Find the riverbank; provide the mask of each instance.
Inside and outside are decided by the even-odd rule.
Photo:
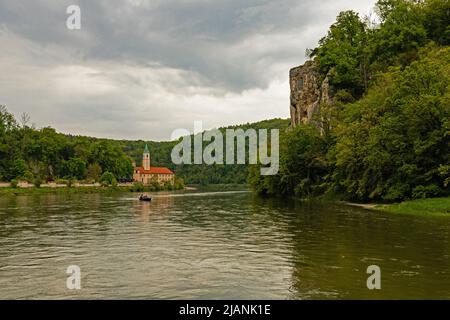
[[[22,188],[16,188],[6,187],[0,188],[0,196],[5,195],[17,195],[40,194],[51,194],[74,193],[104,193],[123,192],[130,191],[130,186],[106,187],[84,187],[60,187],[56,188],[52,187],[42,187],[38,188],[34,187]]]
[[[242,191],[249,190],[251,189],[249,185],[245,184],[215,184],[201,185],[195,184],[197,185],[188,185],[187,188],[193,190],[201,191],[205,192],[226,191]]]
[[[427,215],[446,216],[450,217],[450,197],[443,198],[434,198],[413,200],[409,201],[405,201],[401,203],[396,204],[380,205],[375,205],[370,208],[369,209],[397,214]]]
[[[375,211],[386,212],[396,214],[423,215],[446,216],[450,217],[450,197],[443,197],[439,198],[432,198],[420,199],[404,201],[400,203],[387,204],[371,203],[358,203],[342,201],[335,198],[335,201],[330,201],[350,206]],[[333,197],[329,198],[333,200]]]
[[[22,195],[45,194],[54,194],[77,193],[104,193],[127,192],[137,192],[135,193],[146,192],[171,191],[181,191],[179,190],[169,190],[163,189],[159,190],[155,190],[150,186],[145,186],[138,189],[140,190],[133,190],[133,185],[120,186],[110,187],[94,186],[80,186],[66,187],[68,186],[50,187],[44,186],[39,188],[33,187],[22,188],[2,187],[0,189],[0,196],[7,195]],[[208,185],[204,186],[196,185],[191,185],[184,188],[185,191],[235,191],[248,190],[248,185],[241,185],[231,184],[229,185],[219,184],[217,185]]]

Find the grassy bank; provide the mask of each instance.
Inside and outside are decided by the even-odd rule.
[[[384,205],[376,205],[371,209],[387,212],[398,214],[430,215],[446,216],[450,217],[450,196],[445,198],[437,198],[421,199],[402,202],[403,203]]]
[[[55,194],[78,193],[103,193],[126,192],[134,192],[138,193],[145,192],[172,191],[176,191],[163,189],[157,190],[150,186],[144,186],[139,188],[139,190],[133,190],[133,186],[102,187],[90,186],[80,186],[78,187],[42,187],[38,188],[34,187],[24,188],[20,188],[4,187],[0,188],[0,196],[7,195],[17,195],[40,194]],[[224,191],[248,190],[248,186],[239,184],[217,184],[215,185],[209,185],[205,186],[195,185],[191,185],[188,187],[194,188],[199,191],[207,192]]]
[[[123,192],[130,191],[130,187],[60,187],[56,188],[46,187],[35,188],[37,187],[21,188],[15,188],[5,187],[0,189],[0,196],[5,195],[17,195],[40,194],[77,193],[104,193]]]

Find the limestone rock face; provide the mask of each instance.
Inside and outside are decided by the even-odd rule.
[[[291,93],[290,98],[291,103],[290,107],[291,121],[291,126],[295,127],[301,123],[306,124],[312,123],[314,114],[319,111],[319,108],[322,103],[331,104],[332,102],[332,88],[327,77],[322,82],[316,63],[313,61],[308,61],[303,65],[290,70],[290,89]]]

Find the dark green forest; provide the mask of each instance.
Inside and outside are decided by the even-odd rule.
[[[135,161],[137,165],[141,164],[144,145],[148,144],[151,154],[151,166],[163,166],[174,170],[178,178],[183,179],[185,183],[194,184],[242,184],[246,183],[248,172],[248,165],[174,165],[171,160],[171,150],[179,141],[164,142],[144,141],[112,140],[62,134],[49,127],[38,129],[28,125],[29,117],[24,114],[19,122],[4,106],[0,106],[0,181],[25,180],[37,184],[47,180],[75,180],[89,182],[98,182],[102,176],[111,178],[111,174],[117,179],[130,179],[132,175],[132,162]],[[288,127],[289,120],[274,119],[250,124],[228,127],[235,129],[268,129],[277,128],[283,131]],[[222,132],[227,128],[221,128]]]
[[[450,184],[450,0],[411,1],[407,0],[379,0],[376,5],[377,20],[363,17],[352,11],[341,12],[325,37],[320,40],[318,47],[307,51],[308,57],[315,61],[323,79],[328,78],[335,91],[332,105],[322,104],[314,125],[301,125],[281,135],[280,158],[280,171],[277,176],[261,177],[257,165],[250,169],[249,182],[259,193],[269,195],[295,196],[306,198],[332,193],[347,199],[359,201],[380,201],[391,202],[409,199],[449,195]]]

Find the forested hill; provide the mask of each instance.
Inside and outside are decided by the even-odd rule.
[[[151,162],[153,166],[165,166],[175,170],[177,176],[183,178],[186,183],[204,184],[215,183],[245,183],[247,175],[247,166],[243,165],[219,166],[191,165],[173,166],[171,159],[171,150],[179,141],[165,142],[115,140],[62,134],[49,127],[38,129],[28,126],[28,117],[24,116],[20,124],[4,106],[0,106],[0,181],[25,180],[32,182],[43,181],[49,179],[74,179],[82,181],[97,181],[103,172],[111,172],[118,179],[132,177],[132,161],[141,164],[142,154],[145,144],[149,146],[151,154]],[[250,124],[231,127],[245,129],[250,128],[261,129],[279,128],[283,130],[287,128],[289,120],[274,119]]]
[[[120,141],[121,146],[127,155],[131,156],[135,160],[138,165],[141,161],[143,147],[147,142],[151,153],[151,161],[154,166],[165,166],[175,171],[178,177],[182,178],[187,184],[242,184],[247,183],[248,169],[248,165],[208,165],[204,164],[200,165],[174,165],[171,160],[171,153],[172,149],[179,141],[163,142],[141,141]],[[269,130],[274,129],[279,129],[282,134],[288,128],[290,120],[286,119],[272,119],[258,122],[219,128],[223,132],[227,129],[241,129],[245,131],[251,128],[256,130],[263,129]],[[224,143],[226,143],[225,134],[224,136]]]
[[[405,199],[441,196],[450,194],[450,1],[446,0],[379,0],[376,4],[377,19],[361,17],[353,11],[341,12],[325,37],[320,40],[318,47],[307,52],[323,79],[327,78],[334,91],[332,104],[321,104],[313,125],[300,125],[285,136],[281,143],[280,174],[273,177],[260,177],[257,168],[252,168],[250,180],[257,191],[266,194],[280,194],[286,196],[312,197],[330,192],[337,193],[348,199],[363,201],[400,201]]]

